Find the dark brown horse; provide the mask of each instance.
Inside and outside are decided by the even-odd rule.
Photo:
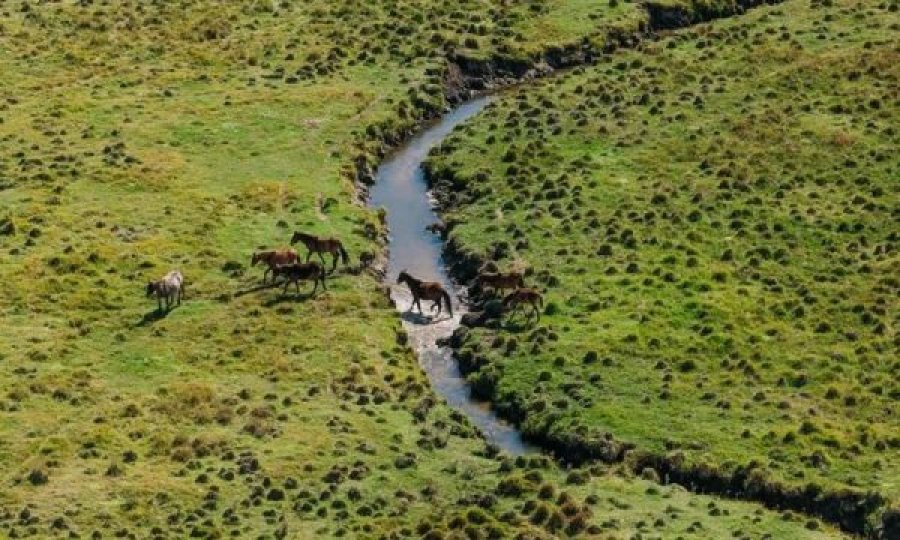
[[[439,316],[441,312],[441,300],[445,302],[450,316],[453,317],[452,302],[450,296],[440,283],[423,281],[413,277],[404,270],[398,276],[397,283],[406,283],[412,293],[413,299],[410,308],[411,311],[413,306],[418,307],[419,312],[422,314],[421,299],[432,301],[431,311],[437,310]]]
[[[540,292],[534,289],[528,288],[518,288],[506,296],[502,301],[503,308],[513,314],[519,310],[523,309],[523,305],[527,304],[531,306],[532,310],[528,315],[529,319],[534,314],[539,321],[540,317],[540,309],[543,308],[543,298]]]
[[[323,253],[330,253],[333,257],[332,273],[336,268],[339,255],[344,265],[349,264],[349,257],[340,240],[333,238],[324,238],[301,232],[294,232],[290,242],[292,246],[298,242],[302,242],[309,251],[307,255],[306,260],[308,263],[313,253],[317,253],[323,265],[325,264]]]
[[[298,256],[295,250],[291,249],[286,249],[282,250],[271,250],[256,252],[252,255],[251,266],[255,266],[259,261],[267,265],[263,278],[264,283],[269,272],[273,272],[273,284],[275,280],[274,269],[279,265],[292,264],[298,262]]]
[[[525,288],[524,275],[520,272],[509,272],[507,273],[482,273],[477,276],[476,280],[482,291],[489,287],[502,293],[506,289]]]
[[[310,294],[314,295],[318,288],[319,282],[321,282],[323,289],[327,291],[327,287],[325,281],[326,273],[324,267],[318,263],[313,262],[307,263],[296,263],[276,266],[273,271],[275,278],[282,276],[286,277],[283,292],[285,295],[291,283],[295,284],[295,289],[299,294],[299,281],[306,280],[314,280],[314,288]]]

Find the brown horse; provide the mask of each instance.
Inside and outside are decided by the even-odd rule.
[[[421,299],[432,301],[431,311],[437,310],[439,316],[441,312],[441,300],[445,302],[450,316],[453,317],[452,302],[450,296],[440,283],[423,281],[413,277],[404,270],[398,276],[397,283],[406,283],[412,293],[413,299],[410,309],[414,306],[418,307],[419,312],[422,314]]]
[[[313,262],[307,263],[296,263],[276,266],[273,271],[274,277],[283,276],[286,278],[283,292],[285,295],[291,283],[295,284],[295,289],[299,294],[299,281],[304,280],[314,280],[314,288],[310,294],[314,295],[318,288],[319,282],[321,282],[323,289],[327,291],[327,287],[325,281],[326,273],[324,267],[318,263]]]
[[[256,252],[252,255],[251,266],[255,266],[259,261],[267,265],[263,278],[264,283],[269,272],[273,272],[273,284],[275,280],[274,269],[279,265],[292,264],[298,262],[298,256],[295,250],[291,249],[286,249],[282,250],[271,250]]]
[[[307,255],[306,260],[308,263],[313,253],[317,253],[323,265],[325,264],[323,253],[331,253],[333,257],[332,273],[336,268],[339,255],[344,265],[349,265],[349,257],[340,240],[333,238],[323,238],[301,232],[294,232],[290,243],[293,245],[298,242],[302,242],[309,251]]]
[[[507,273],[482,273],[477,276],[476,281],[483,291],[488,287],[490,287],[502,293],[506,289],[525,288],[524,275],[520,272],[509,272]]]
[[[540,308],[543,308],[543,298],[540,292],[534,289],[528,288],[518,288],[506,296],[502,301],[503,310],[509,310],[512,315],[521,309],[524,304],[529,304],[533,310],[528,315],[529,319],[533,313],[536,317],[540,321]]]

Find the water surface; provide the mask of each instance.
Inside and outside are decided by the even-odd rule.
[[[515,427],[501,419],[491,410],[488,403],[473,399],[450,349],[434,345],[437,339],[451,335],[460,323],[460,318],[466,309],[454,293],[455,287],[446,272],[442,256],[442,243],[440,237],[425,231],[425,227],[439,220],[433,208],[433,200],[427,188],[422,163],[432,148],[437,145],[457,126],[481,111],[489,102],[489,96],[465,102],[416,135],[386,158],[376,172],[375,183],[370,192],[370,206],[386,208],[390,235],[389,254],[386,281],[391,287],[391,296],[401,313],[410,344],[417,353],[421,366],[427,374],[433,388],[454,408],[466,415],[482,432],[489,441],[514,456],[537,450],[525,442]],[[446,312],[434,318],[429,311],[431,302],[423,301],[424,315],[409,311],[412,298],[407,287],[396,283],[396,277],[402,269],[419,279],[441,282],[453,295],[454,315],[451,319]]]

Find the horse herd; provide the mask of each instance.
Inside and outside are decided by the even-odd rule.
[[[323,290],[327,290],[326,276],[335,271],[339,260],[345,265],[349,264],[349,256],[339,239],[327,237],[320,237],[302,232],[294,232],[289,244],[303,243],[307,250],[305,262],[299,262],[299,256],[293,248],[254,252],[251,259],[251,267],[261,263],[266,266],[263,276],[263,283],[267,282],[271,273],[271,283],[275,285],[280,277],[284,279],[283,294],[287,294],[290,285],[294,283],[295,291],[299,292],[299,281],[314,281],[314,286],[311,295],[316,293],[321,282]],[[542,295],[536,290],[525,286],[524,276],[521,272],[495,273],[478,273],[476,283],[483,292],[489,288],[502,294],[509,288],[513,291],[503,297],[501,304],[504,312],[517,313],[527,305],[531,307],[528,317],[534,316],[539,319],[543,301]],[[415,307],[422,314],[421,300],[432,301],[431,311],[437,310],[437,316],[442,313],[442,305],[446,305],[449,315],[453,316],[451,297],[441,283],[417,279],[404,270],[399,273],[397,284],[407,284],[413,298],[410,310]],[[156,296],[158,303],[158,311],[163,312],[163,301],[167,312],[175,302],[180,306],[185,290],[185,279],[180,271],[172,270],[162,278],[148,283],[146,289],[146,297]],[[326,272],[325,253],[332,256],[331,270]],[[314,253],[322,262],[310,261]]]
[[[303,243],[308,251],[305,262],[300,262],[297,252],[293,249],[269,250],[252,253],[251,266],[256,266],[259,262],[267,266],[262,278],[265,284],[271,272],[272,284],[276,283],[279,277],[284,277],[283,293],[286,294],[290,285],[294,283],[295,289],[299,293],[299,281],[311,280],[315,283],[311,294],[316,294],[320,282],[324,290],[327,290],[324,253],[332,255],[331,273],[336,269],[339,258],[345,265],[349,264],[349,256],[339,239],[325,238],[301,232],[294,232],[290,244]],[[161,279],[147,283],[146,297],[155,296],[158,302],[158,310],[162,313],[164,301],[166,311],[170,310],[173,303],[181,304],[185,289],[184,277],[180,271],[172,270]],[[317,254],[322,263],[310,260],[313,254]]]
[[[502,294],[508,289],[514,289],[503,297],[501,303],[504,312],[508,312],[512,314],[521,310],[528,304],[531,308],[528,317],[534,316],[539,319],[543,301],[542,295],[535,289],[525,287],[524,276],[521,272],[495,273],[480,272],[476,278],[476,283],[483,292],[489,288]],[[449,315],[453,316],[451,297],[441,283],[417,279],[404,270],[398,274],[397,284],[405,283],[409,288],[413,298],[410,309],[416,308],[422,313],[421,300],[427,300],[432,302],[431,311],[437,311],[438,317],[442,311],[442,302],[446,304]]]

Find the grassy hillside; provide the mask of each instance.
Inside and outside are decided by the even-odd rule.
[[[606,3],[380,2],[248,2],[0,2],[0,424],[0,536],[9,537],[403,537],[452,531],[455,537],[539,537],[589,531],[628,536],[638,532],[695,537],[737,535],[812,538],[836,534],[744,503],[723,502],[598,468],[568,473],[540,458],[514,462],[495,455],[460,416],[438,402],[408,349],[397,344],[398,320],[375,275],[359,268],[360,255],[382,250],[384,232],[376,215],[356,202],[355,160],[372,158],[389,129],[414,125],[423,114],[443,106],[441,79],[447,54],[524,54],[540,48],[544,28],[553,28],[553,42],[578,40],[584,28],[564,23],[585,8],[607,26],[633,24],[643,15],[634,4],[609,10]],[[252,250],[284,246],[295,228],[342,238],[354,261],[329,281],[329,292],[307,300],[260,287],[261,268],[248,268]],[[175,266],[185,272],[188,301],[163,319],[143,286]]]
[[[529,432],[552,445],[598,455],[608,447],[607,434],[676,463],[725,474],[749,465],[751,490],[773,483],[838,493],[845,489],[876,492],[895,503],[900,497],[900,387],[898,383],[898,208],[898,51],[895,36],[900,24],[896,3],[791,2],[683,31],[532,86],[501,95],[478,119],[446,141],[430,165],[453,229],[450,244],[459,260],[493,261],[500,269],[528,269],[530,282],[544,291],[548,305],[539,324],[527,325],[520,319],[471,331],[460,351],[474,381]],[[461,276],[473,268],[459,263]]]

